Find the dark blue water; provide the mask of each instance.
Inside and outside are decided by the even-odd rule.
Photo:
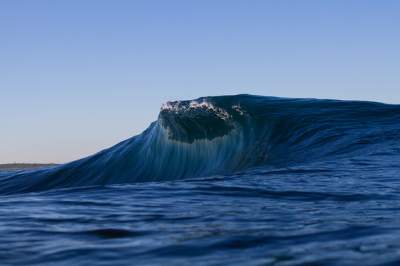
[[[162,107],[158,120],[141,134],[87,158],[59,166],[32,171],[0,172],[0,265],[361,265],[400,265],[400,106],[368,102],[341,101],[306,99],[290,99],[240,95],[202,98],[195,101],[170,102]]]

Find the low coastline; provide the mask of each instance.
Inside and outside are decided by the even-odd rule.
[[[38,168],[49,167],[57,165],[58,164],[50,163],[46,164],[32,163],[11,163],[7,164],[0,164],[0,171],[20,170],[33,169]]]

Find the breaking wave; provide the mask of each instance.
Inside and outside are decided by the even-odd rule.
[[[154,122],[141,134],[91,156],[59,166],[32,171],[0,173],[0,194],[6,194],[37,191],[60,188],[181,179],[213,175],[222,175],[245,171],[257,167],[279,167],[349,156],[360,154],[384,152],[395,147],[400,135],[400,106],[372,102],[281,98],[246,95],[205,97],[190,101],[178,101],[165,103],[161,108],[158,120]]]

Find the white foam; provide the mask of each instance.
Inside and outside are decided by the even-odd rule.
[[[240,105],[234,105],[233,104],[232,109],[238,112],[239,114],[243,116],[245,111],[243,111]]]
[[[200,101],[192,100],[194,101],[190,101],[188,105],[186,104],[181,104],[183,103],[179,101],[171,102],[169,101],[165,103],[161,106],[161,111],[166,111],[178,113],[178,112],[182,112],[191,111],[197,109],[201,109],[209,111],[214,113],[219,117],[225,120],[231,117],[230,116],[224,109],[217,107],[213,104],[212,103],[205,100]]]

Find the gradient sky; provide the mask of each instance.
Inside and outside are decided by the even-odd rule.
[[[195,98],[201,96],[246,93],[277,96],[358,99],[400,103],[400,1],[369,0],[301,1],[214,0],[208,1],[178,1],[66,0],[33,1],[0,0],[0,163],[17,162],[64,162],[87,155],[141,132],[156,118],[161,104],[168,100]]]

